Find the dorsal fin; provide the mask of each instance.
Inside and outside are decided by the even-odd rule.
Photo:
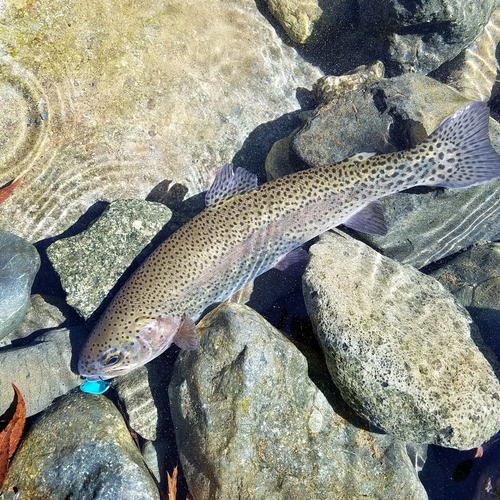
[[[352,229],[365,233],[383,235],[387,234],[387,228],[383,212],[383,208],[381,204],[378,200],[374,200],[366,205],[347,220],[343,222],[344,225]]]
[[[215,205],[221,201],[232,197],[239,194],[243,194],[258,188],[257,176],[240,167],[238,167],[234,173],[232,163],[227,163],[218,171],[212,185],[205,195],[205,202],[207,207]]]

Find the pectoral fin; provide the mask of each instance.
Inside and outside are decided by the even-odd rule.
[[[178,329],[173,341],[177,346],[183,349],[190,350],[195,350],[198,344],[198,335],[196,331],[196,327],[194,321],[190,318],[188,316],[184,316]]]

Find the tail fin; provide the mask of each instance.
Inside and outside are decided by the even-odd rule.
[[[488,136],[489,110],[485,102],[473,102],[458,109],[453,115],[448,118],[415,149],[427,156],[432,150],[434,159],[429,166],[430,171],[421,185],[428,185],[452,188],[465,188],[493,180],[500,177],[500,157],[493,148]]]

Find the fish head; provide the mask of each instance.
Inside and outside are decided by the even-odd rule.
[[[105,380],[123,375],[145,364],[161,354],[171,345],[179,329],[181,321],[171,316],[160,316],[156,318],[146,317],[135,318],[134,327],[125,334],[121,331],[115,331],[115,327],[106,321],[105,317],[100,320],[89,337],[80,355],[78,366],[80,375],[90,381]]]

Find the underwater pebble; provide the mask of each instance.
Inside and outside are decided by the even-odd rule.
[[[66,499],[73,498],[80,500],[155,500],[160,498],[156,485],[145,465],[139,450],[134,442],[120,413],[108,399],[102,396],[94,396],[76,391],[54,402],[30,428],[12,462],[3,486],[4,500]]]
[[[303,279],[306,306],[315,326],[317,338],[324,352],[332,379],[346,400],[356,411],[389,434],[417,443],[428,443],[465,450],[479,446],[500,430],[500,385],[492,368],[471,338],[472,320],[463,307],[459,305],[437,280],[382,256],[367,246],[339,232],[331,232],[322,236],[320,242],[310,248],[311,260]]]
[[[172,212],[165,206],[157,203],[140,200],[120,200],[110,204],[104,213],[85,231],[75,236],[59,240],[48,247],[47,255],[60,277],[62,286],[67,293],[67,302],[77,310],[84,318],[88,318],[100,304],[137,255],[150,243],[152,239],[171,218]]]
[[[12,383],[17,386],[25,400],[27,416],[34,415],[50,405],[55,398],[61,396],[82,383],[81,378],[71,370],[72,354],[79,350],[87,334],[86,330],[81,327],[73,327],[69,329],[64,328],[49,331],[39,336],[29,345],[0,351],[0,414],[3,414],[13,401]]]
[[[23,239],[11,233],[4,231],[0,231],[0,339],[12,332],[22,321],[27,311],[32,283],[40,266],[40,257],[35,247]]]
[[[402,443],[388,435],[374,434],[353,425],[334,412],[324,395],[309,379],[306,360],[296,347],[253,310],[243,305],[223,304],[203,318],[197,327],[201,335],[200,344],[195,351],[182,351],[178,358],[169,388],[171,409],[182,466],[190,490],[196,500],[245,498],[262,499],[388,498],[401,499],[427,499],[426,495]]]

